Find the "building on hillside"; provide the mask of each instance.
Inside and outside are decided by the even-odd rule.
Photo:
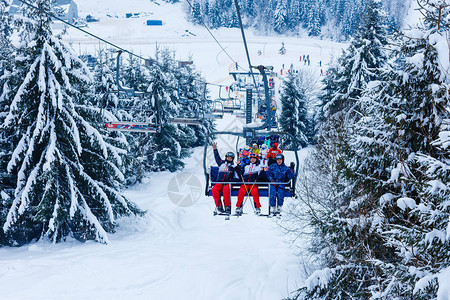
[[[74,23],[78,18],[78,9],[76,3],[72,0],[56,0],[54,3],[54,11],[56,15],[57,16],[65,21],[72,23]],[[13,0],[10,7],[9,12],[11,14],[16,14],[18,11],[20,7],[21,3],[19,0]]]

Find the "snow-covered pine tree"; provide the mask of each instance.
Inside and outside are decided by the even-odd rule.
[[[134,139],[139,138],[135,133],[111,132],[105,130],[104,123],[110,121],[141,121],[141,115],[143,111],[133,120],[134,113],[133,109],[136,104],[132,100],[118,96],[118,89],[116,79],[116,75],[112,68],[116,68],[116,59],[112,56],[114,52],[104,49],[99,49],[96,55],[96,63],[93,76],[94,80],[94,90],[93,103],[95,107],[92,110],[94,114],[90,117],[96,119],[99,126],[95,126],[102,135],[105,141],[118,149],[121,159],[121,163],[120,167],[125,176],[127,185],[134,184],[142,173],[135,170],[140,170],[138,160],[134,158],[134,154],[130,149],[130,144],[136,143]]]
[[[13,74],[14,70],[12,67],[14,65],[12,59],[14,57],[12,45],[10,41],[10,36],[12,31],[11,22],[11,16],[7,13],[8,5],[7,1],[3,0],[0,0],[0,125],[2,124],[7,114],[11,102],[12,86],[14,83],[14,78]],[[2,130],[0,133],[0,224],[4,223],[6,219],[7,210],[12,192],[14,189],[14,179],[7,173],[6,166],[12,154],[11,140],[10,136],[13,133]],[[0,245],[7,244],[7,241],[2,228],[0,228]]]
[[[173,172],[184,167],[183,159],[187,154],[180,144],[179,140],[183,133],[175,124],[170,123],[170,118],[177,116],[181,105],[177,101],[176,91],[178,82],[172,70],[176,70],[177,66],[169,49],[156,50],[156,59],[159,63],[150,67],[150,84],[147,90],[150,94],[149,96],[153,107],[157,108],[158,112],[158,119],[161,127],[159,132],[153,135],[153,144],[148,145],[147,164],[151,171],[169,170]]]
[[[332,173],[333,196],[313,195],[314,204],[310,206],[311,224],[320,235],[323,257],[326,267],[312,274],[307,281],[307,285],[302,296],[308,299],[337,299],[349,297],[361,299],[370,298],[379,284],[380,268],[374,261],[379,260],[386,261],[393,256],[393,249],[385,244],[379,232],[373,230],[372,224],[376,222],[376,215],[373,210],[373,200],[366,197],[356,188],[355,180],[351,175],[347,163],[362,149],[352,147],[351,140],[354,135],[355,122],[361,119],[361,94],[371,80],[376,80],[385,62],[386,56],[381,49],[387,43],[383,23],[384,18],[378,0],[366,1],[364,17],[351,45],[338,60],[338,64],[330,70],[331,75],[325,79],[325,88],[321,98],[324,104],[319,128],[317,152],[316,157],[321,160],[328,159],[328,161],[319,161],[311,164],[312,168],[319,166],[324,169],[332,168],[326,172]],[[371,158],[374,157],[370,151],[360,153]],[[317,212],[315,207],[320,207]],[[329,175],[324,173],[325,178]]]
[[[366,219],[371,228],[383,239],[383,245],[392,249],[389,257],[374,256],[376,264],[380,269],[378,283],[373,292],[374,298],[382,298],[388,295],[393,298],[435,299],[443,282],[439,282],[439,274],[450,267],[450,245],[448,232],[450,224],[450,180],[449,117],[450,97],[449,52],[447,42],[450,7],[444,0],[419,1],[425,20],[424,25],[407,30],[396,38],[395,59],[382,75],[381,80],[372,84],[373,88],[366,99],[365,117],[357,125],[352,147],[359,150],[347,166],[347,171],[361,197],[373,203]]]
[[[201,112],[212,113],[211,111],[208,111],[208,100],[206,97],[207,92],[205,84],[201,81],[205,81],[201,76],[201,74],[195,69],[195,65],[189,64],[180,68],[179,77],[180,83],[179,88],[181,96],[190,100],[186,102],[178,100],[183,109],[178,112],[178,117],[196,117],[201,118],[202,116]],[[208,132],[214,131],[214,121],[206,119],[202,121],[202,125],[181,125],[177,126],[185,133],[180,141],[182,148],[190,148],[204,145],[206,136]]]
[[[339,58],[336,65],[329,70],[330,77],[325,78],[325,84],[331,85],[331,89],[325,88],[333,92],[323,99],[324,111],[328,118],[339,112],[347,113],[347,117],[353,118],[355,115],[356,104],[361,92],[369,81],[374,80],[379,74],[378,69],[386,62],[386,55],[383,49],[387,43],[386,37],[385,20],[384,12],[382,11],[380,2],[376,0],[367,1],[364,12],[361,18],[361,23],[348,48],[342,54]]]
[[[117,225],[116,221],[118,217],[139,214],[140,210],[117,192],[124,175],[117,168],[119,157],[116,148],[105,142],[101,135],[80,113],[89,109],[84,102],[78,87],[89,85],[90,77],[89,71],[68,45],[52,34],[49,17],[32,8],[26,8],[24,22],[20,29],[21,45],[18,52],[28,67],[22,83],[17,91],[2,128],[6,130],[14,129],[20,133],[21,138],[8,165],[8,171],[18,176],[17,185],[11,205],[3,229],[13,237],[15,244],[23,244],[35,239],[49,238],[54,242],[59,242],[69,236],[82,240],[92,239],[104,243],[108,242],[107,232],[114,232]],[[44,11],[51,11],[50,0],[36,0],[35,5]]]
[[[312,3],[311,4],[307,13],[306,25],[310,36],[319,36],[321,32],[322,21],[322,17],[323,11],[321,6],[321,2],[317,1]]]
[[[288,12],[286,2],[285,0],[279,0],[277,4],[276,10],[274,12],[274,17],[273,15],[274,21],[274,30],[278,33],[283,33],[287,30],[288,26]]]
[[[296,138],[297,145],[300,147],[304,147],[308,145],[308,139],[306,135],[309,128],[307,107],[308,101],[305,89],[300,81],[298,76],[295,73],[291,72],[283,82],[280,98],[282,106],[281,117],[279,122],[282,130],[291,134]],[[285,145],[289,148],[293,146],[292,141],[290,141]]]
[[[202,16],[200,3],[197,1],[193,1],[192,6],[191,8],[190,6],[190,21],[191,19],[193,23],[197,24],[201,24],[201,22]]]
[[[132,88],[136,91],[145,91],[146,87],[148,87],[148,70],[144,66],[141,59],[137,58],[133,55],[129,55],[127,61],[126,65],[122,67],[122,73],[121,77],[126,87]]]

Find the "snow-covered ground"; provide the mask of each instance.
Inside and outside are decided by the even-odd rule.
[[[145,183],[132,187],[125,192],[126,196],[148,212],[144,218],[137,220],[123,220],[117,233],[110,236],[111,243],[107,245],[90,242],[83,244],[73,241],[55,245],[42,242],[19,248],[0,248],[0,285],[2,299],[217,299],[281,299],[300,286],[303,281],[300,270],[301,266],[294,248],[289,245],[287,237],[282,234],[277,224],[278,220],[255,216],[252,211],[251,202],[247,201],[243,211],[248,213],[239,218],[233,217],[228,221],[222,216],[213,216],[213,199],[203,196],[204,181],[201,160],[203,149],[196,148],[191,159],[186,160],[186,169],[176,173],[165,172],[153,174]],[[222,154],[226,151],[227,139],[220,139],[218,148]],[[230,123],[236,123],[231,115],[219,124],[222,128]],[[190,194],[193,198],[184,199],[176,198],[177,193],[183,196]],[[267,199],[262,199],[263,210],[267,210]],[[187,178],[188,182],[182,182],[183,178]],[[305,150],[299,154],[304,157]]]
[[[111,243],[107,245],[90,242],[84,244],[74,241],[54,245],[42,242],[18,248],[0,248],[0,290],[2,299],[250,299],[282,299],[303,283],[300,270],[301,266],[295,251],[277,225],[275,220],[253,215],[250,202],[246,203],[244,216],[227,221],[221,216],[213,216],[213,199],[203,196],[204,182],[201,160],[204,151],[198,147],[186,162],[186,169],[176,173],[165,172],[154,174],[143,183],[125,191],[126,196],[148,212],[144,218],[137,220],[122,220],[118,232],[110,237]],[[91,24],[85,29],[144,56],[153,55],[157,44],[175,49],[177,59],[185,60],[191,57],[208,82],[232,83],[228,72],[235,65],[212,39],[204,28],[187,23],[181,4],[170,5],[161,2],[136,0],[77,0],[80,17],[90,14],[101,21]],[[319,78],[321,67],[324,71],[332,56],[337,56],[345,45],[332,42],[305,38],[265,37],[246,31],[253,64],[272,65],[278,72],[284,63],[286,70],[292,62],[298,68],[308,69]],[[222,29],[212,31],[226,50],[244,68],[248,67],[239,29]],[[66,37],[80,53],[91,52],[99,47],[99,42],[70,28]],[[234,117],[229,115],[218,123],[218,129],[240,128],[242,124]],[[223,137],[218,140],[222,155],[231,147],[235,145],[235,141]],[[162,19],[164,25],[160,27],[147,27],[146,19]],[[299,55],[310,55],[311,67],[299,62]],[[287,55],[277,54],[282,42],[286,43]],[[140,13],[138,18],[125,18],[125,13]],[[263,210],[267,209],[267,199],[262,199]],[[302,158],[306,150],[299,152]],[[263,55],[256,55],[259,49]]]

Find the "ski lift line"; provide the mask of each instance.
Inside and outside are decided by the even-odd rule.
[[[243,27],[242,20],[239,7],[237,0],[234,0],[234,2],[237,13],[239,23],[245,49],[248,62],[249,66],[249,70],[253,79],[254,84],[257,92],[258,97],[259,95],[259,91],[254,74],[252,68],[252,66],[250,58],[247,44],[245,36],[244,28]]]
[[[207,26],[204,21],[202,17],[200,17],[200,20],[202,24],[206,29],[208,32],[219,46],[222,50],[230,59],[230,60],[240,68],[244,70],[246,70],[241,67],[237,63],[229,54],[216,38]],[[186,0],[186,1],[193,10],[194,10],[194,8],[190,1],[188,0]]]
[[[32,8],[37,10],[46,15],[61,22],[94,38],[119,50],[120,51],[125,52],[135,57],[145,61],[148,59],[134,53],[111,42],[92,33],[76,26],[60,18],[55,15],[36,6],[32,4],[25,0],[17,0],[20,2]],[[192,80],[197,81],[213,86],[227,86],[225,85],[221,85],[213,83],[209,83],[202,80],[194,79]],[[152,62],[161,68],[166,70],[173,71],[154,61]]]

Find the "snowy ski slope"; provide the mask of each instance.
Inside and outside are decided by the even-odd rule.
[[[124,194],[148,212],[142,220],[122,220],[118,232],[110,236],[111,244],[106,245],[90,242],[83,244],[73,241],[55,245],[42,242],[18,248],[0,248],[0,287],[2,299],[234,299],[282,299],[302,284],[301,266],[295,254],[295,248],[288,243],[274,220],[253,215],[250,201],[246,203],[244,216],[227,221],[221,216],[213,216],[213,199],[203,196],[204,182],[201,160],[203,149],[195,149],[184,170],[175,174],[167,172],[153,174],[145,183],[132,187]],[[181,4],[170,5],[155,1],[133,0],[78,0],[79,15],[84,18],[88,13],[101,20],[97,23],[91,23],[85,29],[144,56],[154,54],[156,44],[176,50],[177,59],[185,60],[191,56],[208,81],[219,83],[232,83],[228,71],[235,65],[212,39],[204,28],[190,24],[185,19]],[[278,71],[284,63],[286,70],[292,62],[297,68],[309,69],[320,79],[320,59],[324,72],[332,56],[337,56],[345,45],[333,42],[304,38],[268,37],[258,36],[247,30],[252,63],[273,65]],[[228,53],[245,68],[248,66],[238,29],[212,30]],[[80,53],[91,52],[99,47],[99,42],[70,28],[66,37]],[[218,124],[218,129],[238,128],[242,126],[233,116],[226,115]],[[191,194],[195,201],[184,207],[171,201],[178,194]],[[236,142],[222,137],[219,141],[219,151],[223,154]],[[145,25],[147,19],[163,19],[163,27],[149,27]],[[311,67],[299,62],[299,56],[310,54]],[[288,52],[283,56],[277,53],[283,40]],[[178,181],[186,175],[194,181],[191,185]],[[125,13],[140,13],[138,18],[125,18]],[[267,209],[267,199],[262,199],[263,210]],[[306,149],[299,154],[304,158]],[[264,53],[260,56],[256,55],[258,50]]]

